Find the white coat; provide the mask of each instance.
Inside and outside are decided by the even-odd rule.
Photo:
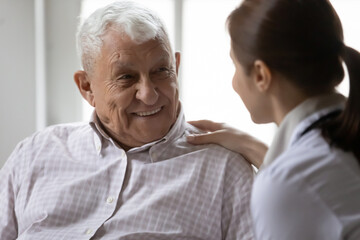
[[[265,158],[264,165],[255,179],[251,202],[251,211],[254,222],[254,228],[257,240],[322,240],[343,239],[356,240],[360,239],[360,168],[359,163],[351,152],[345,152],[338,148],[331,146],[322,136],[320,130],[315,128],[303,134],[306,129],[320,118],[334,111],[342,108],[344,100],[342,96],[338,94],[306,100],[288,114],[280,125],[273,144],[270,148]]]

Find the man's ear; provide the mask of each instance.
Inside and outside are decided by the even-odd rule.
[[[181,56],[180,52],[176,52],[175,54],[176,68],[176,73],[178,76],[180,63],[181,57]]]
[[[78,71],[74,73],[74,80],[82,96],[91,106],[95,107],[94,95],[93,94],[91,87],[91,83],[89,78],[86,72],[81,70]]]
[[[256,60],[254,63],[253,74],[255,82],[255,84],[257,88],[260,92],[268,92],[266,91],[270,88],[273,78],[272,80],[272,75],[270,70],[266,63],[260,60]]]

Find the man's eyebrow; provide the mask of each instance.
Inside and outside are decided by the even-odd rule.
[[[116,61],[115,61],[110,64],[111,72],[111,76],[114,77],[118,74],[123,71],[128,71],[133,69],[134,68],[134,64],[126,62]]]
[[[121,68],[130,68],[134,67],[134,64],[127,62],[115,61],[111,63],[111,67],[114,68],[112,67]]]
[[[112,71],[113,74],[115,70],[116,71],[120,69],[130,70],[134,68],[135,66],[136,65],[130,62],[125,62],[118,59],[110,63]],[[165,62],[167,63],[171,63],[172,61],[170,54],[166,52],[163,53],[153,58],[153,62],[152,60],[153,65],[154,65]]]
[[[171,63],[172,60],[171,59],[170,55],[166,53],[162,54],[158,57],[156,59],[155,57],[153,63],[155,64],[160,63],[165,61]]]

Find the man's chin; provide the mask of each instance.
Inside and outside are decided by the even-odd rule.
[[[147,130],[146,129],[144,130],[138,135],[139,137],[138,139],[145,143],[145,144],[148,143],[159,140],[160,139],[166,136],[170,130],[172,126],[171,124],[171,126],[159,128],[154,127],[154,126]]]
[[[144,138],[142,140],[144,144],[145,144],[159,140],[166,136],[166,135],[168,131],[167,132],[159,134],[159,133],[150,135],[146,135],[142,137]]]

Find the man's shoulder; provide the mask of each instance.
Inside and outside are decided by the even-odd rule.
[[[84,131],[87,131],[91,129],[90,124],[87,122],[74,122],[70,123],[67,123],[52,125],[45,128],[44,130],[40,131],[40,133],[49,133],[58,135],[67,134],[80,133]]]
[[[231,158],[240,158],[244,159],[242,155],[238,153],[232,151],[219,145],[215,144],[204,144],[200,145],[196,145],[199,148],[203,149],[207,149],[216,155],[226,155],[230,157]],[[186,140],[186,136],[192,134],[197,134],[204,133],[203,131],[197,128],[190,124],[186,123],[185,133],[183,137],[185,142]],[[189,144],[189,146],[195,146],[195,145]]]
[[[74,122],[70,123],[65,123],[53,125],[47,127],[42,130],[41,130],[34,134],[42,135],[46,135],[50,134],[52,135],[63,136],[80,133],[86,131],[90,130],[91,127],[90,127],[89,123],[83,122]]]
[[[250,165],[241,154],[232,151],[219,145],[215,144],[192,145],[186,141],[186,136],[190,134],[196,134],[203,133],[201,130],[189,124],[186,124],[185,133],[182,138],[182,141],[184,141],[185,146],[191,149],[195,149],[198,151],[202,151],[208,156],[215,161],[222,162],[230,166],[230,168],[236,169],[242,171],[242,170],[248,172],[248,171],[252,172],[252,169]]]
[[[11,154],[8,159],[9,162],[13,162],[13,166],[27,166],[26,168],[37,159],[44,160],[48,159],[49,156],[54,156],[61,153],[65,148],[71,147],[76,147],[80,144],[77,143],[87,137],[88,140],[91,133],[91,128],[88,123],[69,123],[65,124],[61,124],[49,126],[32,134],[21,141],[17,145]]]
[[[87,134],[91,133],[91,128],[89,124],[84,122],[75,122],[71,123],[68,123],[52,125],[45,128],[41,130],[37,131],[23,140],[20,144],[29,146],[33,146],[43,142],[47,142],[49,143],[57,139],[67,140],[71,138],[78,138]]]

